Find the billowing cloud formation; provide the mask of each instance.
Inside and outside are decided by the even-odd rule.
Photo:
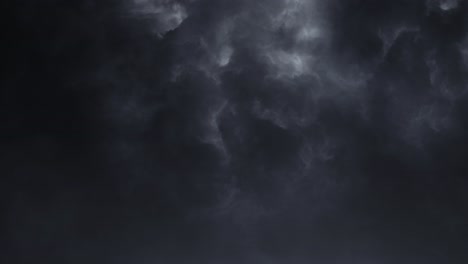
[[[245,202],[267,210],[258,210],[257,217],[280,213],[287,207],[297,202],[298,196],[308,200],[311,207],[320,208],[318,201],[328,201],[338,208],[354,187],[350,182],[360,182],[356,179],[368,169],[366,163],[374,155],[389,155],[406,162],[410,155],[424,160],[435,142],[459,129],[461,121],[455,112],[466,91],[466,59],[463,45],[466,33],[465,5],[459,1],[399,1],[378,4],[370,1],[327,1],[275,0],[271,1],[196,1],[185,4],[188,16],[183,24],[162,42],[172,43],[174,57],[167,68],[172,78],[167,89],[197,95],[189,100],[194,109],[181,105],[176,106],[191,117],[193,124],[189,126],[196,140],[212,146],[220,156],[220,171],[212,175],[231,191],[219,192],[220,207],[225,214],[243,215],[248,211]],[[309,184],[321,191],[304,191],[301,186]],[[366,152],[362,149],[370,148],[380,154]],[[322,215],[319,208],[312,215]]]
[[[275,0],[271,1],[174,1],[152,2],[153,9],[160,10],[166,8],[167,12],[154,12],[157,22],[158,33],[175,30],[160,41],[171,46],[171,62],[165,66],[170,80],[165,85],[168,93],[186,93],[188,106],[181,104],[174,106],[184,115],[190,116],[190,122],[182,126],[190,130],[194,140],[212,146],[222,158],[221,173],[229,176],[221,181],[237,190],[235,196],[228,192],[229,200],[233,203],[238,199],[249,199],[260,206],[272,206],[280,211],[285,201],[288,188],[297,188],[301,181],[320,186],[325,180],[332,183],[323,185],[321,199],[336,199],[338,190],[348,185],[346,178],[339,178],[343,174],[358,175],[362,173],[356,166],[354,151],[366,156],[355,143],[363,140],[357,130],[368,131],[380,145],[373,147],[400,155],[404,149],[423,159],[432,143],[460,128],[460,121],[454,112],[466,90],[466,71],[464,41],[466,35],[465,4],[460,1],[400,1],[377,4],[370,1],[350,1],[343,3],[336,1]],[[284,186],[258,189],[249,182],[266,181],[272,186]],[[273,196],[269,202],[251,197],[258,192]],[[171,24],[165,16],[184,18]]]
[[[391,60],[401,60],[402,67],[415,67],[410,63],[423,63],[429,72],[424,76],[430,82],[425,85],[441,92],[441,97],[431,99],[414,108],[418,101],[410,103],[417,117],[429,107],[433,109],[442,103],[430,100],[446,99],[448,105],[456,96],[453,85],[444,84],[441,61],[437,57],[438,47],[429,43],[437,36],[432,36],[427,27],[431,16],[440,16],[436,11],[426,11],[427,22],[416,22],[410,17],[395,17],[401,14],[388,14],[388,21],[367,21],[371,24],[357,25],[364,22],[343,20],[337,23],[350,23],[335,31],[335,17],[328,15],[332,12],[339,13],[340,6],[333,11],[335,3],[321,1],[279,0],[277,1],[258,1],[254,4],[241,2],[228,11],[218,10],[218,14],[211,13],[204,7],[214,3],[204,1],[188,3],[186,7],[196,16],[188,19],[187,25],[174,36],[174,41],[180,43],[176,52],[180,54],[180,59],[173,64],[172,75],[177,77],[197,69],[213,81],[223,101],[232,88],[222,84],[223,76],[236,75],[240,78],[255,65],[257,73],[255,77],[257,85],[248,89],[259,91],[270,85],[269,91],[264,91],[274,96],[276,89],[284,89],[291,97],[300,90],[309,94],[308,102],[303,104],[315,105],[318,98],[327,98],[337,102],[338,106],[354,104],[365,112],[369,107],[365,101],[366,89],[371,88],[373,80],[385,79],[390,77],[385,69]],[[285,118],[290,120],[310,120],[315,118],[313,112],[297,117],[297,106],[289,106],[294,109]],[[459,1],[428,2],[428,6],[438,5],[444,10],[456,8]],[[274,116],[285,115],[281,106],[274,104],[264,111],[272,112]],[[210,24],[204,25],[203,30],[195,29],[191,24],[196,24],[205,16],[210,17]],[[365,48],[357,46],[352,40],[361,38],[370,40],[372,46]],[[411,49],[420,49],[421,56],[412,58]],[[252,110],[266,103],[253,100]],[[408,115],[403,118],[410,123],[419,118]],[[403,84],[380,82],[379,85],[398,86]],[[388,88],[389,96],[399,96]],[[418,73],[416,78],[422,80],[422,76]],[[401,103],[406,99],[400,98],[397,102]],[[357,57],[361,51],[363,56]]]

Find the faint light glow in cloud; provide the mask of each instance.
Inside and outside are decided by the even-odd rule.
[[[308,73],[310,69],[309,66],[310,56],[306,54],[295,52],[288,52],[281,50],[268,51],[267,56],[269,63],[276,71],[276,77],[281,78],[287,77],[292,78],[298,77],[304,75]]]
[[[441,10],[448,11],[457,8],[459,3],[459,0],[441,0],[439,5]]]
[[[147,19],[154,20],[154,29],[158,35],[163,35],[169,31],[176,29],[188,16],[186,9],[184,6],[176,1],[166,0],[132,0],[134,8],[134,13]]]
[[[460,0],[427,0],[427,2],[426,3],[430,10],[438,9],[441,11],[446,12],[450,11],[459,7]]]
[[[228,65],[230,63],[231,57],[233,53],[233,49],[229,46],[226,46],[222,48],[218,56],[218,62],[219,66],[223,67]]]

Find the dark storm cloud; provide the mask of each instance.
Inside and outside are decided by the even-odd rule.
[[[18,40],[20,49],[13,49],[12,69],[4,91],[12,100],[2,99],[2,115],[9,119],[2,142],[9,155],[2,157],[7,175],[5,194],[10,255],[26,263],[34,258],[69,263],[366,263],[463,263],[466,238],[466,173],[467,125],[468,9],[466,0],[406,0],[384,1],[360,0],[239,0],[123,0],[109,1],[23,3],[14,9],[18,30],[10,39]]]
[[[184,18],[169,27],[175,32],[165,40],[173,42],[174,58],[169,66],[171,87],[175,87],[184,80],[190,84],[168,90],[186,89],[199,91],[193,102],[199,101],[196,110],[186,110],[197,115],[192,118],[200,142],[211,144],[227,161],[238,154],[231,152],[221,130],[223,123],[234,123],[238,130],[244,130],[249,118],[269,123],[274,127],[285,132],[298,146],[288,155],[304,153],[300,146],[306,146],[311,141],[319,145],[335,145],[335,150],[323,150],[333,157],[343,135],[336,135],[318,120],[330,105],[338,111],[354,111],[354,117],[373,126],[380,122],[393,132],[386,132],[396,141],[404,141],[414,147],[421,147],[427,133],[439,133],[457,127],[457,121],[452,116],[453,102],[465,89],[463,55],[458,45],[463,45],[464,29],[443,32],[441,27],[450,27],[450,23],[456,23],[457,27],[465,27],[458,1],[402,1],[379,3],[368,1],[291,1],[230,2],[190,1],[183,2],[153,1],[133,2],[137,6],[151,10],[172,7],[170,12],[153,12],[155,20],[148,21],[158,27],[165,27],[164,16],[183,10]],[[442,71],[444,57],[443,53],[451,54],[453,62],[449,70]],[[386,106],[372,105],[372,93],[385,97]],[[321,136],[302,133],[315,126]],[[448,46],[439,40],[445,37],[457,38]],[[383,107],[381,116],[376,116],[374,107]],[[252,136],[245,132],[237,140],[242,141]],[[313,156],[323,156],[317,151]]]
[[[328,40],[326,23],[317,9],[325,7],[314,2],[284,1],[228,4],[195,1],[184,5],[187,17],[172,34],[168,32],[161,41],[170,41],[174,43],[174,58],[171,64],[167,87],[168,93],[189,93],[189,103],[177,99],[175,105],[188,120],[184,125],[191,130],[190,141],[194,144],[199,144],[217,153],[222,171],[216,173],[229,184],[247,185],[244,187],[234,186],[230,187],[242,192],[263,192],[268,196],[286,189],[279,186],[293,184],[311,169],[311,163],[334,158],[332,150],[338,143],[318,127],[315,120],[320,97],[327,97],[342,91],[328,91],[322,82],[333,82],[329,79],[320,80],[332,72],[326,69],[330,54],[322,47]],[[264,187],[263,183],[267,179],[271,180],[273,190]],[[316,130],[311,138],[302,130]],[[219,5],[215,13],[209,9],[210,5]],[[336,86],[332,83],[330,89],[340,90]],[[261,200],[250,198],[253,204]],[[223,6],[233,7],[224,11]]]

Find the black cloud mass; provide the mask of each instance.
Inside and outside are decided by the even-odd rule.
[[[5,20],[2,49],[4,65],[0,93],[0,223],[1,263],[199,264],[321,264],[468,263],[468,1],[460,0],[56,0],[24,1],[1,4]]]

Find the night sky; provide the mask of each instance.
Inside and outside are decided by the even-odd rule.
[[[0,4],[5,23],[1,43],[3,65],[0,94],[0,262],[6,264],[337,264],[468,264],[468,1],[462,0],[79,0],[18,0]]]

